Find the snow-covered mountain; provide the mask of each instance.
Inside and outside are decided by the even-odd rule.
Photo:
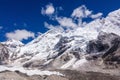
[[[7,47],[11,47],[15,48],[14,54],[12,55],[14,59],[13,60],[12,65],[14,65],[18,64],[25,67],[31,67],[45,68],[49,69],[50,68],[63,68],[61,69],[73,68],[75,69],[84,64],[88,62],[85,57],[85,56],[89,54],[86,52],[89,41],[97,39],[99,34],[102,32],[109,33],[113,33],[119,36],[120,36],[120,9],[107,14],[109,15],[106,18],[96,19],[88,23],[83,27],[78,27],[72,30],[66,31],[62,29],[56,28],[49,30],[45,33],[39,36],[35,39],[24,46],[23,46],[24,44],[18,41],[12,40],[6,41],[8,42],[3,42],[3,44],[9,46]],[[20,47],[21,48],[16,48],[16,47]]]
[[[8,47],[15,48],[24,46],[24,44],[20,41],[12,39],[10,39],[4,42],[1,43],[5,45]]]
[[[10,39],[4,42],[1,42],[1,44],[5,47],[8,52],[9,56],[8,60],[13,60],[11,59],[15,56],[13,55],[16,55],[16,51],[19,50],[21,50],[19,49],[25,45],[20,41],[12,39]]]

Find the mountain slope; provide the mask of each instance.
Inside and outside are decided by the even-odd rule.
[[[56,68],[69,68],[73,67],[75,68],[80,66],[78,65],[83,65],[83,64],[88,62],[85,58],[85,57],[88,53],[86,52],[88,43],[92,40],[97,39],[98,35],[102,32],[108,33],[112,33],[116,34],[120,36],[120,15],[120,10],[116,10],[116,11],[109,13],[107,17],[106,18],[96,19],[93,21],[87,24],[83,27],[79,27],[72,30],[67,31],[57,28],[52,29],[41,35],[35,39],[33,41],[22,47],[16,51],[15,60],[15,64],[19,62],[23,65],[29,67],[37,67],[42,68],[46,66],[46,68],[49,68],[50,66]],[[34,63],[35,62],[37,63]]]

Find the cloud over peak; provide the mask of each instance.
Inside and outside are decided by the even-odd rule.
[[[87,17],[94,19],[96,19],[102,17],[103,14],[99,12],[100,13],[94,14],[93,15],[93,11],[88,9],[85,5],[83,5],[73,10],[73,14],[72,12],[71,17],[78,18],[82,18],[80,19],[85,18],[89,18]]]
[[[29,38],[34,38],[35,36],[35,34],[33,32],[25,30],[26,29],[21,30],[17,29],[19,30],[16,30],[13,32],[6,33],[6,37],[9,39],[13,39],[22,41],[23,39],[26,40]]]
[[[73,10],[73,12],[71,16],[73,17],[80,18],[86,18],[90,15],[92,14],[92,10],[91,12],[88,8],[87,10],[87,7],[84,5],[81,6]]]
[[[64,17],[61,17],[57,18],[58,23],[62,26],[66,27],[73,28],[77,26],[73,21],[71,18]]]

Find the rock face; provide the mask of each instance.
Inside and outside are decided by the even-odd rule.
[[[4,45],[0,43],[0,64],[3,64],[7,62],[9,58],[9,51]]]
[[[105,64],[110,66],[110,65],[118,67],[118,66],[120,63],[120,36],[116,35],[117,34],[109,33],[110,34],[104,33],[102,31],[102,34],[101,32],[96,40],[92,40],[88,42],[90,43],[87,45],[87,51],[86,52],[90,54],[93,54],[94,52],[93,58],[97,58],[101,57],[103,60]]]
[[[104,32],[100,32],[96,40],[93,40],[89,41],[88,45],[87,46],[87,51],[86,49],[87,53],[91,54],[89,53],[95,53],[104,52],[111,48],[111,47],[117,43],[116,41],[118,40],[119,42],[120,37],[117,35],[113,33],[108,34]]]

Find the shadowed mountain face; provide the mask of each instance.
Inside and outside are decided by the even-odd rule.
[[[107,67],[108,68],[109,67],[113,68],[111,67],[115,68],[119,68],[120,64],[120,36],[116,35],[117,34],[109,33],[110,34],[104,33],[103,32],[99,34],[97,39],[95,40],[93,40],[89,41],[88,45],[87,46],[87,53],[92,55],[92,59],[95,59],[102,58],[102,59],[104,63]],[[92,54],[93,53],[95,54]]]
[[[113,33],[107,34],[107,33],[101,32],[99,34],[96,40],[91,40],[91,41],[89,41],[88,45],[87,45],[87,50],[86,49],[87,53],[99,53],[99,52],[104,52],[113,47],[113,46],[116,46],[116,48],[119,48],[118,44],[119,45],[120,37],[117,35],[116,34],[113,34]],[[115,51],[114,49],[113,51]],[[118,47],[117,46],[118,46]],[[108,53],[109,53],[109,52]]]

